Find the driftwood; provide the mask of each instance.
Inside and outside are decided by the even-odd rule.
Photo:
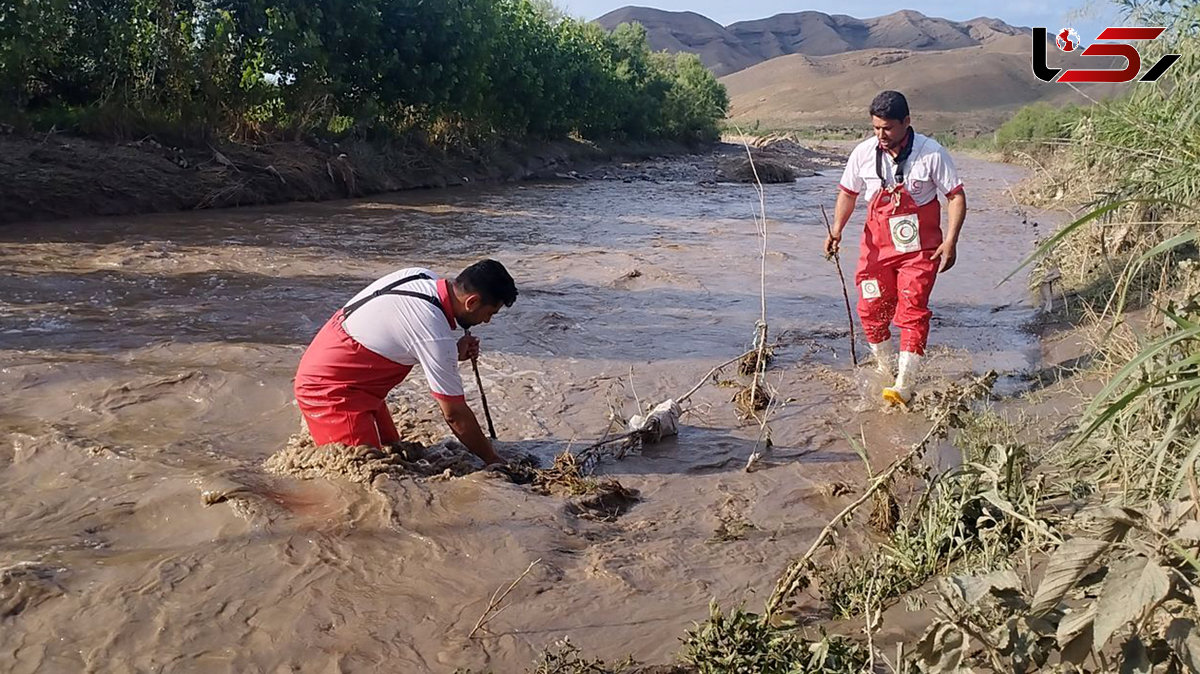
[[[866,502],[873,499],[875,493],[889,484],[894,474],[906,466],[919,454],[925,450],[929,442],[942,430],[942,426],[949,414],[948,412],[936,422],[922,440],[914,444],[908,453],[895,461],[881,473],[876,476],[862,496],[839,512],[820,532],[808,549],[800,559],[792,563],[785,574],[778,582],[766,605],[762,618],[763,624],[769,624],[778,611],[784,600],[802,587],[803,580],[807,577],[812,557],[834,531],[839,526],[855,511]]]
[[[820,532],[803,556],[789,565],[785,573],[778,581],[766,604],[761,620],[764,625],[770,625],[786,599],[806,586],[812,569],[812,557],[824,545],[835,529],[843,524],[851,514],[868,501],[874,501],[876,493],[888,486],[896,473],[904,469],[928,448],[931,441],[944,436],[964,412],[967,402],[985,395],[995,383],[996,374],[993,370],[963,387],[951,386],[938,403],[939,412],[933,418],[933,423],[924,437],[912,445],[909,452],[897,459],[882,472],[874,476],[864,493],[856,500],[834,516]]]
[[[730,182],[751,183],[790,183],[795,181],[798,176],[797,171],[790,165],[778,159],[764,157],[760,154],[757,159],[750,157],[744,159],[732,158],[721,161],[718,167],[719,174],[722,180]]]
[[[535,566],[541,562],[540,558],[530,563],[524,572],[505,589],[501,592],[501,588],[497,588],[490,601],[488,606],[468,635],[468,638],[473,638],[476,633],[481,629],[493,618],[507,607],[499,607],[499,605],[508,595],[532,570]]]
[[[768,328],[765,286],[768,238],[767,221],[765,210],[765,191],[757,170],[749,145],[745,145],[747,160],[755,177],[755,186],[759,201],[759,213],[755,215],[755,223],[761,239],[760,264],[760,317],[755,326],[755,336],[754,347],[756,351],[755,366],[749,394],[747,399],[750,415],[759,410],[765,410],[770,406],[771,398],[765,388],[765,372],[766,368]]]

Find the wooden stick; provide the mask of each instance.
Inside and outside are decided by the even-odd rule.
[[[634,380],[634,367],[631,363],[630,367],[629,376],[630,388],[635,398],[635,403],[638,415],[644,411],[641,406],[640,397],[637,392]]]
[[[740,360],[750,354],[756,351],[752,349],[742,354],[714,367],[690,390],[682,396],[676,399],[676,402],[682,405],[685,402],[693,395],[718,371]]]
[[[616,443],[637,435],[638,431],[630,431],[613,436],[609,436],[588,446],[576,454],[577,457],[582,457],[589,452],[609,444]]]
[[[770,430],[768,426],[769,419],[773,413],[781,404],[778,399],[772,397],[760,421],[760,431],[754,448],[744,468],[745,472],[751,472],[754,468],[758,461],[770,453],[772,448],[769,434]],[[762,451],[758,451],[761,444],[763,447]]]
[[[481,398],[490,437],[494,440],[497,438],[485,393],[482,383],[476,357],[472,357],[471,361],[475,377]],[[470,337],[469,329],[464,329],[464,333]]]
[[[765,352],[768,333],[767,312],[765,288],[767,246],[768,242],[767,219],[765,211],[765,189],[758,174],[749,145],[743,137],[743,142],[751,169],[755,179],[755,188],[759,199],[760,213],[754,216],[757,230],[762,240],[760,260],[760,318],[755,327],[755,347],[757,352],[754,373],[753,371],[750,398],[750,412],[754,413],[755,402],[758,398],[758,389],[766,383],[759,380],[763,378]]]
[[[468,635],[468,638],[473,638],[477,631],[481,629],[489,620],[503,610],[503,608],[497,609],[497,607],[520,582],[531,572],[534,567],[541,562],[540,558],[531,563],[525,571],[504,590],[502,594],[499,587],[494,593],[488,606]]]
[[[848,290],[838,254],[834,253],[831,257],[835,263],[841,282],[849,326],[849,339],[853,365],[857,367],[859,363],[856,351],[856,345],[855,330],[852,310],[848,296]],[[832,231],[829,219],[827,213],[823,204],[819,207],[825,221],[825,225],[830,236],[832,236]]]

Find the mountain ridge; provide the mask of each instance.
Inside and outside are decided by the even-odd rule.
[[[1066,85],[1042,82],[1033,75],[1031,56],[1032,29],[1012,26],[996,18],[980,17],[960,22],[928,17],[914,10],[902,10],[868,20],[807,10],[723,26],[695,12],[673,12],[629,6],[611,12],[595,21],[610,30],[620,23],[635,21],[644,24],[652,49],[695,53],[717,74],[730,95],[729,119],[740,128],[794,129],[801,128],[857,128],[865,124],[868,102],[881,89],[904,91],[913,111],[914,120],[922,129],[970,137],[992,131],[1023,106],[1038,102],[1086,104],[1087,100]],[[1051,66],[1104,66],[1095,56],[1082,62],[1079,53],[1065,54],[1051,49]],[[1097,100],[1118,92],[1120,85],[1084,85],[1079,88]]]
[[[1005,37],[1030,34],[1030,29],[1012,26],[998,19],[979,17],[963,22],[927,16],[914,10],[902,10],[874,18],[860,19],[840,14],[832,15],[811,10],[778,14],[762,19],[737,22],[724,26],[696,12],[677,12],[627,5],[595,19],[595,23],[609,30],[622,23],[637,22],[645,26],[651,47],[656,50],[695,53],[718,76],[727,75],[774,58],[794,54],[824,56],[867,49],[886,48],[931,51],[980,46]]]

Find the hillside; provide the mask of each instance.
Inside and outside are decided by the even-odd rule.
[[[765,19],[735,23],[725,27],[694,12],[675,12],[639,7],[624,7],[596,19],[596,23],[610,30],[621,23],[638,22],[645,26],[653,49],[696,53],[707,66],[719,75],[726,75],[777,57],[795,54],[822,56],[867,49],[896,49],[936,51],[981,46],[1008,37],[1027,34],[1027,29],[1014,27],[995,19],[979,18],[964,22],[928,17],[916,11],[904,10],[876,18],[862,19],[811,11],[776,15]]]
[[[881,89],[894,89],[906,93],[920,129],[935,131],[951,131],[967,136],[991,130],[1022,106],[1038,101],[1083,103],[1087,101],[1066,85],[1043,83],[1030,73],[1029,37],[1006,36],[979,46],[937,51],[890,49],[866,49],[842,54],[814,57],[796,54],[776,58],[722,78],[732,100],[730,119],[749,128],[757,122],[765,128],[832,126],[864,126],[868,101]],[[1115,88],[1090,85],[1082,90],[1094,97],[1107,96]]]
[[[626,7],[610,12],[594,21],[609,31],[623,23],[640,23],[646,28],[648,41],[652,49],[659,51],[698,53],[704,64],[719,76],[740,70],[765,60],[762,56],[748,50],[738,37],[716,22],[693,12],[674,12],[638,7]]]

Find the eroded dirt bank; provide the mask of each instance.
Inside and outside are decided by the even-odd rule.
[[[129,142],[102,141],[64,134],[0,135],[0,225],[76,217],[123,215],[352,198],[403,190],[546,179],[625,178],[642,181],[691,168],[696,180],[718,180],[718,160],[740,152],[739,146],[716,144],[689,147],[678,143],[611,143],[602,145],[573,141],[498,141],[485,148],[442,149],[412,140],[386,143],[307,141],[281,141],[255,145],[224,143],[200,145],[162,142],[151,136]],[[794,146],[787,155],[793,165],[806,168],[823,158]],[[619,170],[614,161],[645,161],[641,170]]]

